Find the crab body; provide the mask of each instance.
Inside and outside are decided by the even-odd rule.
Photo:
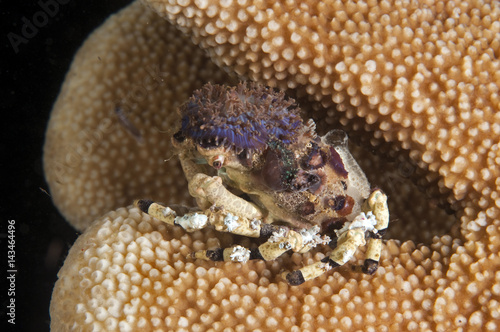
[[[357,247],[365,244],[365,234],[370,235],[368,252],[373,256],[365,260],[364,272],[374,273],[380,252],[380,238],[388,223],[386,197],[380,190],[372,191],[364,174],[348,150],[346,134],[340,130],[334,130],[321,137],[316,134],[313,120],[304,122],[294,101],[283,94],[258,85],[241,83],[236,88],[208,84],[194,93],[193,97],[179,109],[182,120],[179,131],[172,137],[173,145],[177,149],[183,170],[188,180],[190,193],[197,201],[199,207],[207,217],[201,225],[199,214],[180,217],[147,201],[138,201],[142,210],[172,224],[180,225],[190,231],[212,224],[218,230],[268,239],[254,251],[237,246],[226,250],[209,250],[193,254],[196,258],[245,262],[249,259],[274,259],[287,250],[305,252],[319,244],[329,244],[330,236],[337,237],[337,249],[324,261],[286,274],[285,278],[293,285],[299,284],[345,262],[350,258]]]

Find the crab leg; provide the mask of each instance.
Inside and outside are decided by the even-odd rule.
[[[281,275],[291,285],[299,285],[306,281],[317,277],[333,268],[343,265],[349,261],[354,255],[357,249],[366,243],[365,238],[366,232],[370,236],[365,257],[364,266],[361,268],[364,273],[372,274],[376,271],[380,257],[382,242],[381,238],[388,225],[389,219],[389,215],[387,205],[387,196],[379,190],[376,190],[371,193],[363,210],[368,213],[363,212],[352,221],[348,223],[336,233],[339,235],[336,248],[326,257],[320,261],[291,272],[285,272]]]
[[[170,225],[177,225],[183,227],[186,231],[191,232],[204,228],[210,225],[215,226],[215,230],[251,237],[261,237],[263,232],[269,232],[268,226],[275,227],[270,225],[261,225],[261,220],[255,218],[251,219],[244,217],[239,217],[234,215],[230,212],[222,208],[218,208],[214,206],[204,211],[193,212],[187,213],[182,216],[177,216],[177,213],[172,209],[150,200],[138,200],[133,203],[142,211],[153,217]]]
[[[238,245],[230,248],[220,248],[212,250],[204,250],[196,252],[191,255],[195,258],[216,261],[230,261],[245,262],[252,259],[259,259],[267,261],[273,260],[280,256],[287,251],[291,250],[295,252],[304,253],[310,250],[319,244],[328,244],[331,239],[327,236],[319,236],[319,227],[313,227],[307,230],[303,229],[299,231],[291,230],[287,227],[283,226],[273,226],[265,224],[266,227],[271,227],[275,230],[265,243],[254,249],[247,249]]]
[[[268,240],[257,248],[249,249],[239,246],[234,246],[230,248],[197,251],[192,254],[193,258],[217,261],[230,261],[245,262],[251,259],[274,260],[288,250],[303,253],[308,251],[319,244],[327,244],[331,239],[327,236],[319,237],[319,227],[313,227],[308,230],[303,229],[299,231],[292,230],[285,226],[277,226],[269,224],[262,224],[260,220],[236,216],[226,210],[213,207],[204,211],[188,213],[180,217],[170,208],[148,200],[139,200],[133,203],[145,213],[170,225],[178,225],[190,232],[204,228],[210,225],[214,226],[217,231],[226,232],[239,235],[263,238]]]
[[[209,176],[202,173],[198,173],[190,180],[188,185],[190,193],[193,197],[205,199],[213,205],[220,207],[236,216],[244,217],[248,219],[262,219],[263,215],[259,208],[254,204],[230,192],[224,185],[221,178],[218,176]]]
[[[353,229],[344,233],[338,238],[337,247],[326,257],[320,261],[291,272],[283,272],[282,277],[291,285],[300,285],[306,281],[317,277],[323,274],[333,268],[343,265],[351,259],[358,247],[365,244],[365,237],[363,229]]]
[[[194,162],[192,156],[182,152],[179,157],[183,171],[188,181],[188,186],[189,192],[197,201],[198,207],[205,209],[213,205],[223,208],[231,213],[251,219],[262,219],[263,215],[259,208],[254,204],[243,199],[230,192],[223,184],[222,179],[218,176],[210,176],[204,173],[206,165],[198,164]]]
[[[369,197],[365,202],[363,209],[365,212],[372,211],[377,221],[376,225],[374,227],[376,231],[369,232],[369,238],[367,244],[367,250],[366,250],[364,263],[361,269],[362,272],[368,274],[373,274],[377,270],[380,258],[382,245],[382,238],[386,231],[389,223],[389,211],[387,205],[387,197],[381,190],[377,189],[371,193]]]

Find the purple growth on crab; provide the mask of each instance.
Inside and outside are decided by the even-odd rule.
[[[344,165],[342,159],[336,150],[332,147],[330,147],[330,151],[331,155],[330,164],[332,167],[337,173],[340,176],[347,178],[348,174],[347,170],[346,170]]]
[[[278,140],[284,144],[288,144],[294,142],[303,123],[294,99],[286,98],[283,92],[277,92],[269,88],[252,83],[240,83],[235,88],[207,83],[202,89],[195,91],[190,100],[179,108],[182,118],[181,135],[192,139],[198,144],[206,148],[222,146],[234,148],[237,153],[245,150],[249,151],[264,150],[270,141]]]
[[[302,161],[302,167],[305,169],[312,169],[312,170],[316,169],[321,168],[325,165],[326,161],[328,158],[325,152],[319,148],[318,144],[312,141],[310,143],[312,147],[305,157]]]

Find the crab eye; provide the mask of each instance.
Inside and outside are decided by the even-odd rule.
[[[213,167],[218,170],[218,169],[222,168],[224,160],[224,157],[222,156],[217,156],[213,159],[212,163],[212,167]]]

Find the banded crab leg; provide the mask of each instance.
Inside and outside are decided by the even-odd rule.
[[[267,239],[265,243],[254,249],[248,249],[238,245],[232,247],[198,251],[191,254],[193,258],[216,261],[246,262],[250,259],[274,260],[288,250],[302,253],[308,251],[319,244],[327,244],[331,239],[327,236],[319,237],[319,227],[313,227],[307,230],[303,229],[298,231],[292,230],[285,226],[278,226],[270,224],[264,224],[258,219],[250,219],[246,217],[236,216],[222,208],[212,207],[204,211],[191,212],[178,217],[174,210],[149,200],[139,200],[134,203],[139,209],[153,217],[170,225],[178,225],[190,232],[204,228],[211,225],[218,231],[251,237]]]
[[[299,231],[292,230],[284,226],[273,226],[267,224],[263,226],[271,226],[274,230],[268,240],[256,248],[248,249],[241,246],[236,246],[228,248],[220,248],[212,250],[204,250],[193,253],[193,257],[201,259],[216,261],[232,261],[245,262],[254,259],[269,261],[276,259],[284,253],[290,250],[295,252],[304,253],[310,250],[319,244],[328,244],[331,239],[327,236],[319,236],[319,227],[313,227],[307,230],[303,229]]]
[[[364,203],[362,210],[366,213],[372,212],[378,222],[374,225],[374,230],[368,232],[367,250],[366,250],[364,263],[361,269],[362,272],[370,275],[375,273],[378,267],[381,253],[382,243],[382,238],[386,232],[389,222],[389,212],[387,204],[387,197],[380,189],[375,189]]]

